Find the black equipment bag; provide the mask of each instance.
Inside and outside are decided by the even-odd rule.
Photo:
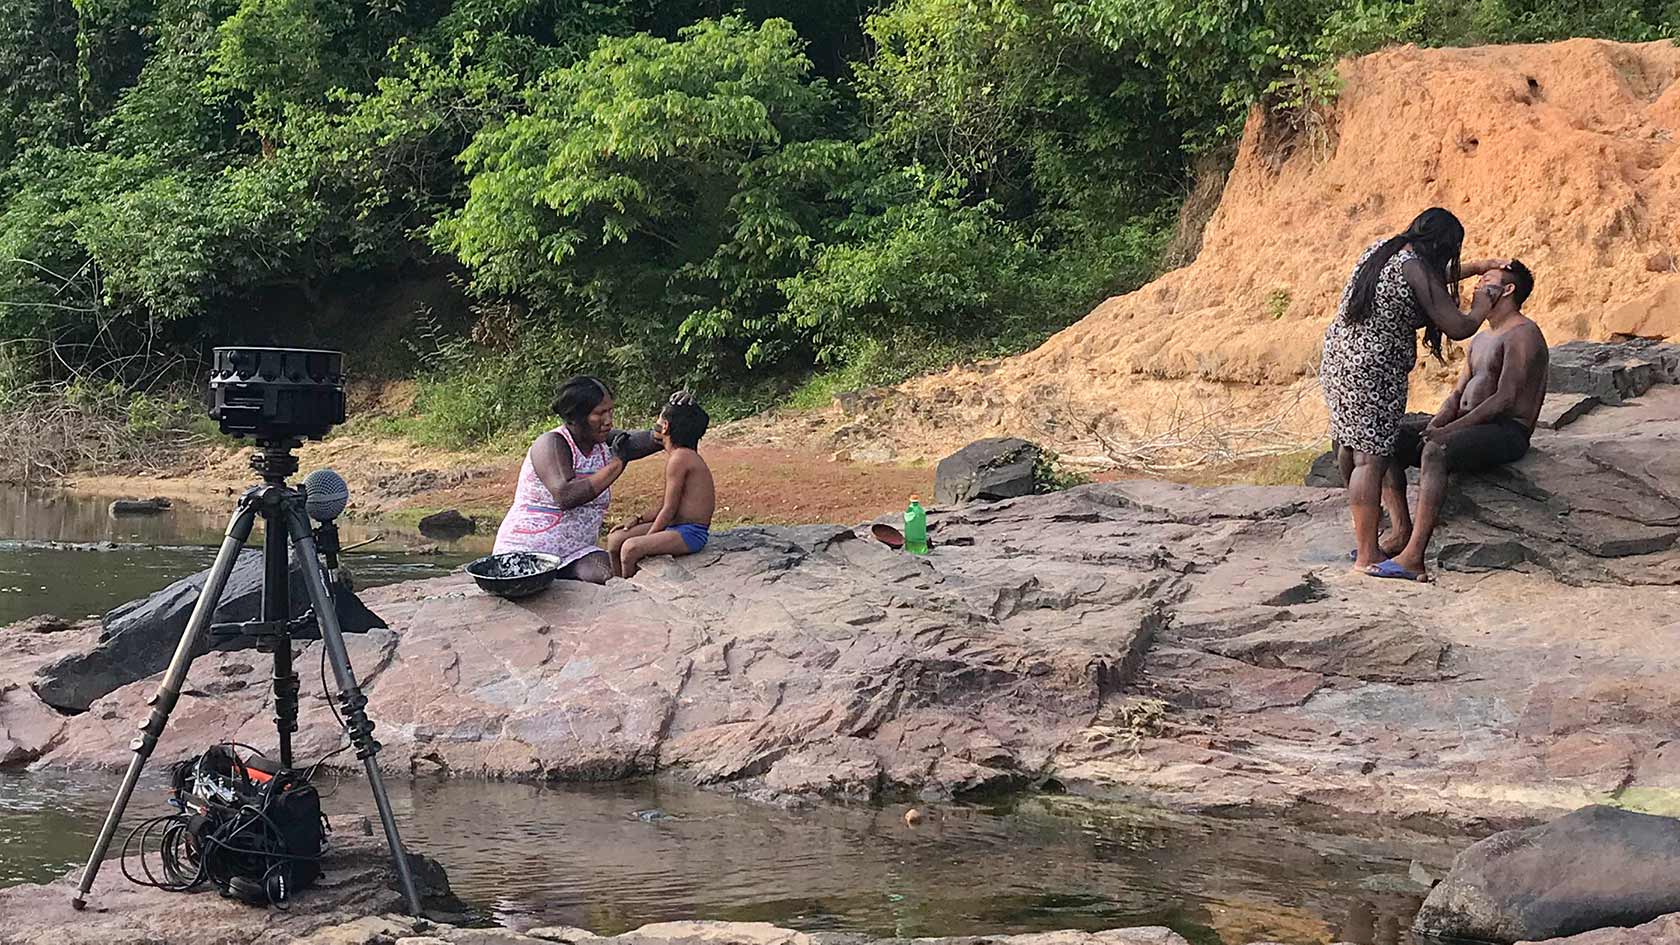
[[[195,758],[177,764],[173,770],[174,798],[188,817],[186,851],[201,879],[208,879],[224,893],[258,905],[278,904],[319,879],[327,825],[321,810],[319,793],[303,773],[280,768],[260,757],[242,759],[232,747],[218,745]]]

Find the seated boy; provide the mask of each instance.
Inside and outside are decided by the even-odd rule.
[[[628,579],[637,573],[639,560],[652,555],[682,556],[700,551],[709,540],[709,525],[715,509],[715,487],[710,469],[697,452],[698,443],[708,428],[709,418],[698,404],[676,402],[664,408],[652,432],[666,453],[666,484],[663,504],[650,522],[640,514],[609,534],[607,545],[614,574]]]

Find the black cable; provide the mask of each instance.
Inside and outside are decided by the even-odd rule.
[[[186,814],[178,813],[149,819],[136,826],[129,834],[122,847],[119,860],[123,875],[137,885],[169,891],[185,891],[198,885],[205,878],[202,860],[198,860],[193,875],[188,879],[180,865],[179,843],[189,828],[190,819]],[[146,856],[147,844],[153,831],[164,825],[164,831],[159,840],[159,852],[164,876],[161,880],[153,874]],[[146,879],[135,876],[129,867],[129,857],[138,837],[141,869]]]
[[[350,749],[354,744],[354,740],[345,722],[337,710],[328,686],[326,672],[327,650],[324,638],[321,642],[320,677],[323,695],[337,723],[346,735],[347,743],[324,756],[308,769],[308,773],[301,778],[304,783],[311,783],[320,767],[332,758]],[[340,774],[332,793],[323,797],[330,797],[336,795],[342,774]]]

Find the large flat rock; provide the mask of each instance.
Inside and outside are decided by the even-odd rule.
[[[675,768],[701,783],[737,782],[785,794],[871,796],[887,785],[942,795],[1039,779],[1061,742],[1093,718],[1104,698],[1126,686],[1160,617],[1160,589],[1167,579],[1147,557],[1129,567],[1099,559],[1051,561],[984,543],[947,549],[936,563],[897,553],[838,527],[729,532],[699,556],[654,563],[640,580],[601,587],[565,582],[536,598],[515,602],[485,596],[461,575],[370,591],[366,601],[392,625],[348,640],[385,749],[380,761],[393,771],[600,780]],[[208,740],[270,741],[266,658],[249,651],[203,656],[152,763],[194,754]],[[95,703],[37,763],[44,766],[120,765],[154,682],[130,684]],[[338,729],[317,691],[305,697],[297,746],[305,758],[339,745]],[[319,654],[313,644],[300,646],[299,667],[316,667]],[[1066,496],[1047,505],[1084,510],[1090,500]]]
[[[890,551],[857,527],[736,529],[691,558],[654,560],[637,579],[598,586],[564,583],[523,602],[489,598],[458,575],[373,590],[364,600],[391,625],[348,640],[390,772],[541,779],[601,779],[660,773],[765,799],[870,798],[891,792],[943,797],[984,789],[1049,785],[1097,797],[1144,797],[1196,810],[1337,810],[1488,829],[1606,801],[1654,811],[1680,811],[1680,549],[1680,388],[1661,387],[1536,437],[1534,454],[1502,475],[1465,482],[1439,540],[1443,561],[1432,586],[1377,581],[1349,573],[1347,513],[1340,490],[1268,487],[1197,488],[1158,482],[1112,483],[931,513],[937,551],[924,559]],[[87,642],[70,630],[63,646],[15,632],[0,633],[0,721],[14,720],[0,749],[9,764],[121,767],[155,680],[124,685],[73,718],[43,709],[26,685],[44,655]],[[155,766],[229,738],[271,744],[267,657],[238,650],[203,656],[156,753]],[[311,759],[343,743],[318,687],[319,647],[301,643],[297,663],[306,679],[297,752]]]

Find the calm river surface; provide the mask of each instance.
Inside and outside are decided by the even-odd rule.
[[[1190,817],[1054,797],[1033,797],[996,804],[939,804],[913,829],[903,822],[904,804],[787,811],[656,781],[590,787],[428,781],[390,785],[406,840],[446,865],[457,893],[495,919],[516,927],[563,923],[612,934],[654,921],[687,918],[761,920],[804,929],[852,930],[879,935],[928,936],[1164,924],[1198,943],[1301,942],[1400,943],[1420,900],[1404,879],[1414,859],[1439,872],[1461,844],[1369,829],[1309,829],[1270,821]],[[154,518],[112,520],[104,501],[0,488],[0,624],[38,613],[93,615],[207,566],[227,516],[180,509]],[[81,864],[116,783],[101,774],[0,771],[0,886],[49,880]],[[345,543],[383,533],[387,540],[348,560],[363,586],[446,572],[482,552],[483,538],[422,555],[410,549],[424,541],[410,531],[347,524]],[[362,781],[348,776],[323,806],[340,825],[374,811]],[[164,793],[154,780],[135,794],[130,822],[164,813]]]

